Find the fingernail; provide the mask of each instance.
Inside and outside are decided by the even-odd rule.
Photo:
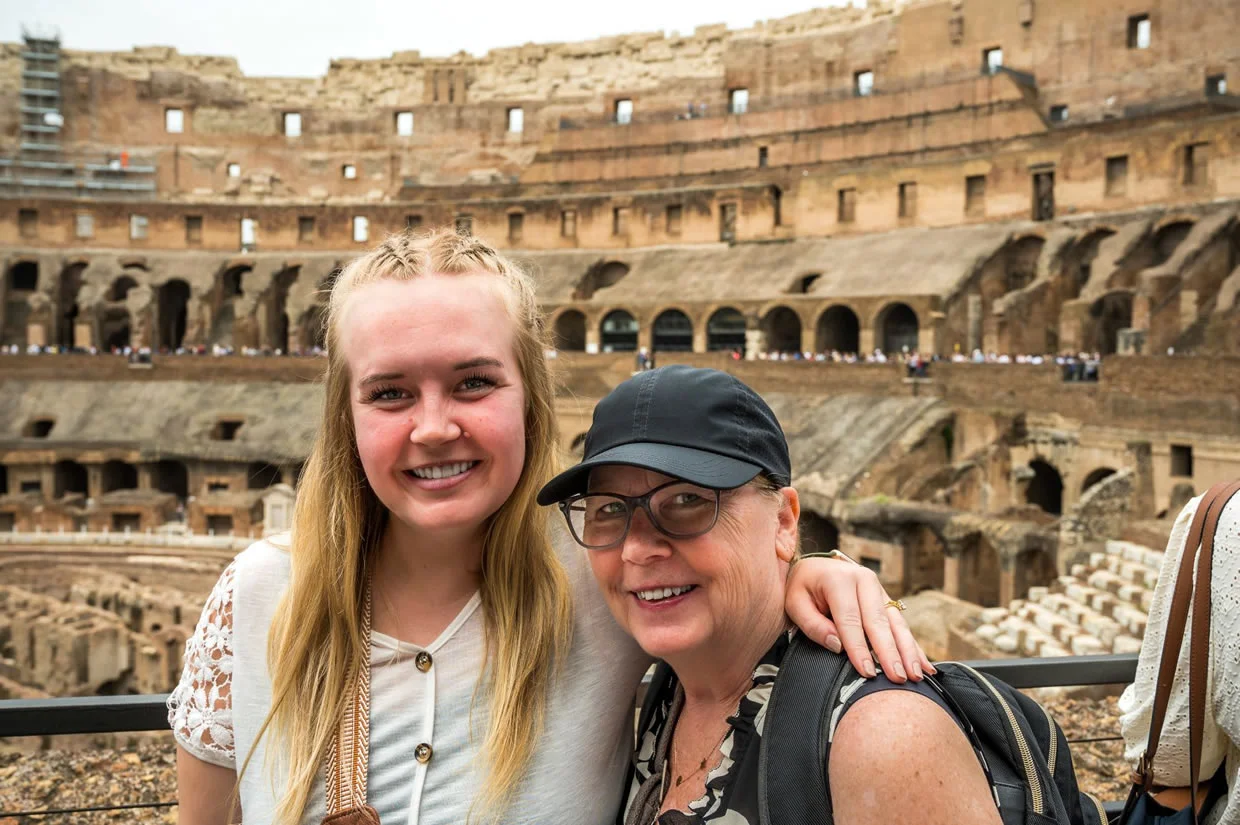
[[[932,674],[936,674],[936,676],[938,672],[936,667],[935,667],[933,663],[930,663],[929,668],[929,672]]]
[[[826,640],[825,647],[832,652],[838,654],[842,652],[842,644],[840,639],[835,636],[828,636]]]
[[[897,676],[903,679],[907,679],[907,674],[902,664],[898,662],[894,663],[894,670]]]
[[[912,666],[912,673],[911,678],[915,681],[920,681],[923,676],[923,672],[919,663],[914,663]]]
[[[863,663],[862,673],[867,678],[872,678],[876,676],[876,670],[872,660],[866,659]]]

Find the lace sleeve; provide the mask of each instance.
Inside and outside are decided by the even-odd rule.
[[[212,764],[235,769],[231,692],[233,653],[232,607],[234,588],[234,562],[225,569],[211,592],[192,637],[187,640],[181,680],[168,699],[169,724],[178,743],[194,756]]]

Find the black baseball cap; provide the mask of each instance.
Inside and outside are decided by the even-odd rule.
[[[620,384],[596,406],[591,427],[585,438],[583,462],[553,478],[538,494],[538,504],[548,505],[586,491],[590,470],[596,466],[618,464],[648,469],[707,488],[722,489],[738,488],[764,471],[780,484],[789,484],[792,475],[787,440],[773,411],[755,391],[733,376],[719,370],[673,365],[642,372]]]

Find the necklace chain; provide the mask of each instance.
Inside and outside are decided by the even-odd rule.
[[[689,774],[685,775],[677,774],[674,783],[676,787],[693,778],[704,771],[705,771],[712,755],[721,748],[731,731],[731,725],[728,723],[722,736],[705,755],[701,760],[699,766]]]

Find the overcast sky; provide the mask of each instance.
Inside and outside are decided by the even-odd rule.
[[[732,28],[751,26],[756,20],[785,16],[818,6],[846,4],[849,0],[494,0],[195,0],[38,0],[3,0],[0,4],[0,41],[19,41],[23,25],[58,28],[64,48],[88,50],[127,50],[136,45],[170,45],[185,53],[236,56],[244,73],[254,75],[313,76],[323,74],[333,57],[377,58],[402,50],[418,50],[426,56],[447,56],[462,50],[481,56],[489,49],[533,42],[563,42],[637,31],[691,32],[699,24],[726,23]]]

